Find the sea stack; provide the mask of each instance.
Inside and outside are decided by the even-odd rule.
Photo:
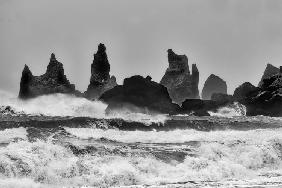
[[[116,80],[117,79],[113,76],[110,77],[110,65],[107,57],[106,48],[104,44],[100,43],[98,46],[98,51],[94,55],[94,59],[92,64],[91,65],[91,73],[90,84],[89,84],[86,92],[85,93],[86,98],[90,99],[92,100],[97,99],[106,91],[110,89],[111,89],[117,85]]]
[[[47,67],[46,73],[40,76],[33,76],[33,75],[28,66],[26,64],[23,70],[21,79],[20,84],[19,98],[24,99],[32,98],[35,97],[48,94],[60,93],[80,95],[80,93],[79,92],[75,90],[75,87],[73,83],[72,85],[64,74],[64,71],[63,64],[58,61],[57,60],[54,53],[52,53],[50,59],[49,63]]]
[[[211,74],[207,79],[204,84],[204,86],[202,92],[202,99],[206,100],[210,100],[213,94],[217,93],[226,94],[227,94],[227,85],[225,81],[219,77],[213,74]]]
[[[261,87],[263,83],[263,80],[269,78],[274,75],[279,73],[280,72],[279,68],[276,67],[270,64],[267,64],[266,68],[265,69],[262,77],[258,85],[258,87]]]
[[[199,84],[199,72],[195,63],[192,66],[192,75],[190,72],[188,63],[188,59],[186,55],[178,55],[174,53],[172,49],[170,49],[166,52],[168,52],[168,60],[169,66],[166,71],[164,76],[162,78],[160,83],[165,86],[168,90],[169,94],[174,103],[180,104],[187,99],[198,99],[199,97],[198,82]]]

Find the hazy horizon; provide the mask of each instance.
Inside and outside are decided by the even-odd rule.
[[[234,89],[244,82],[248,81],[255,85],[259,82],[267,63],[280,67],[282,59],[282,1],[268,0],[213,0],[209,1],[199,0],[188,0],[167,1],[159,0],[149,1],[115,0],[98,1],[86,0],[82,1],[68,0],[55,1],[31,0],[24,1],[16,0],[1,0],[0,8],[0,90],[6,90],[14,93],[18,93],[21,73],[25,64],[29,66],[34,75],[40,75],[45,72],[52,52],[56,54],[57,59],[64,64],[65,73],[70,82],[76,85],[77,90],[85,91],[89,83],[90,75],[90,67],[99,42],[106,44],[109,61],[111,65],[111,75],[115,75],[120,85],[124,78],[138,74],[144,76],[150,75],[154,81],[159,82],[168,66],[167,55],[167,49],[172,48],[176,54],[187,54],[190,68],[192,63],[196,63],[200,73],[200,82],[199,87],[200,93],[207,77],[211,74],[217,75],[225,80],[228,86],[228,93],[232,94]]]

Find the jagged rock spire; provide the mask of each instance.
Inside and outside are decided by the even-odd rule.
[[[189,66],[188,63],[188,59],[186,55],[179,55],[175,53],[174,53],[172,49],[168,49],[167,51],[168,55],[168,59],[169,67],[167,70],[167,72],[176,73],[180,73],[185,72],[186,74],[190,74]]]
[[[93,63],[91,65],[91,72],[90,85],[89,83],[86,93],[85,91],[85,96],[90,99],[95,99],[99,98],[101,94],[117,85],[115,76],[110,77],[110,66],[107,55],[106,50],[106,48],[104,44],[100,43],[98,46],[98,50],[97,51],[94,55]]]
[[[55,93],[63,93],[74,94],[78,96],[82,94],[75,90],[75,86],[69,82],[69,81],[65,75],[64,76],[64,71],[63,64],[57,61],[54,53],[52,53],[50,59],[47,69],[45,74],[38,76],[33,76],[27,65],[26,64],[24,68],[22,74],[20,85],[19,98],[25,99],[35,97],[42,95],[50,94]]]
[[[192,80],[191,84],[192,86],[192,96],[195,96],[193,97],[198,99],[199,97],[200,99],[199,95],[199,91],[198,87],[199,81],[199,72],[197,67],[196,64],[192,64],[192,76],[191,74]]]
[[[110,75],[109,76],[110,68],[110,64],[109,64],[106,52],[106,48],[104,44],[100,43],[98,46],[98,50],[97,51],[94,55],[94,59],[93,62],[91,66],[91,77],[90,81],[91,83],[95,83],[97,82],[102,83],[107,80],[109,79]]]
[[[198,84],[199,80],[199,72],[196,66],[197,65],[192,65],[192,74],[190,74],[189,66],[188,63],[188,59],[186,55],[179,55],[175,53],[172,49],[168,49],[167,51],[168,55],[168,60],[169,66],[166,71],[164,76],[162,78],[160,83],[166,87],[172,100],[177,103],[180,104],[186,99],[191,99],[199,98]]]
[[[31,97],[30,96],[30,90],[29,85],[32,80],[33,76],[28,66],[25,63],[24,69],[23,69],[21,78],[20,85],[19,97],[23,99]]]

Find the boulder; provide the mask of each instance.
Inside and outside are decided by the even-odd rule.
[[[172,103],[172,101],[167,90],[164,86],[153,81],[151,81],[151,77],[144,78],[144,77],[138,75],[134,76],[125,79],[123,85],[117,86],[103,93],[100,100],[108,104],[107,112],[123,111],[126,110],[131,112],[152,113],[157,113],[174,114],[179,111],[179,105]]]
[[[188,59],[186,55],[177,55],[177,54],[173,52],[174,51],[170,49],[166,52],[168,52],[168,60],[169,66],[166,71],[160,82],[163,85],[167,88],[170,96],[173,101],[179,104],[180,104],[186,99],[195,98],[199,98],[198,84],[199,82],[199,72],[195,63],[192,66],[192,75],[190,72],[188,63]]]
[[[218,93],[227,94],[227,85],[225,81],[219,77],[213,74],[211,74],[207,79],[204,84],[204,86],[202,92],[202,99],[206,100],[210,100],[212,95],[215,93]]]
[[[94,55],[94,59],[92,64],[91,65],[91,73],[90,84],[89,84],[86,92],[85,93],[85,97],[89,99],[97,99],[106,91],[110,89],[111,89],[117,85],[115,76],[110,76],[110,65],[107,57],[106,48],[104,44],[100,43],[98,46],[98,51]]]
[[[279,73],[280,72],[279,68],[276,67],[270,64],[267,64],[266,69],[265,69],[262,77],[258,85],[258,87],[261,87],[264,79],[270,78],[272,76]]]
[[[46,73],[40,76],[33,76],[28,66],[26,64],[23,70],[21,79],[20,84],[19,98],[24,99],[32,98],[35,97],[48,94],[60,93],[71,94],[78,95],[76,96],[81,96],[80,92],[76,90],[74,84],[71,84],[64,73],[64,71],[63,64],[56,60],[55,54],[52,53],[51,56],[50,61],[47,67]]]
[[[215,109],[216,109],[216,102],[214,101],[209,100],[193,99],[187,99],[182,103],[181,110],[182,110],[181,113],[189,114],[193,114],[197,116],[209,116],[208,111]]]

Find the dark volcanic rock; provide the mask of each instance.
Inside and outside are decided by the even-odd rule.
[[[246,82],[244,83],[235,89],[233,96],[236,100],[240,102],[240,101],[244,100],[249,97],[250,97],[255,94],[257,93],[258,89],[258,88],[253,85],[249,82]]]
[[[113,76],[110,77],[109,71],[110,73],[110,64],[109,64],[106,52],[106,48],[103,43],[102,45],[101,42],[98,47],[98,50],[96,54],[94,54],[94,58],[93,62],[91,66],[91,74],[90,83],[85,94],[86,97],[90,99],[97,99],[106,91],[110,89],[111,89],[117,85],[116,80],[117,79]]]
[[[280,70],[278,70],[280,69],[270,64],[267,64],[266,68],[264,72],[260,82],[259,81],[258,87],[261,87],[264,79],[270,78],[272,76],[279,73]]]
[[[182,104],[182,113],[190,114],[191,113],[197,116],[209,116],[208,111],[213,110],[214,110],[218,107],[217,106],[215,101],[208,100],[194,99],[186,99]]]
[[[52,52],[51,56],[50,61],[47,67],[46,73],[40,76],[33,76],[27,65],[26,64],[23,70],[20,85],[19,97],[23,99],[25,99],[35,97],[42,95],[57,93],[75,94],[76,95],[80,96],[81,94],[77,91],[75,90],[75,86],[69,82],[69,81],[64,74],[64,71],[63,64],[57,61],[54,54]]]
[[[225,81],[219,77],[213,74],[211,74],[207,79],[205,82],[202,92],[202,99],[206,100],[210,100],[212,95],[212,94],[217,93],[227,94],[227,85]]]
[[[134,76],[125,79],[123,85],[117,86],[105,92],[99,99],[109,104],[107,112],[112,112],[122,110],[128,110],[132,112],[151,113],[157,112],[161,113],[165,113],[174,114],[179,110],[179,106],[177,104],[173,104],[169,96],[167,89],[162,85],[155,82],[151,81],[151,77],[144,78],[141,76]]]
[[[194,98],[199,98],[198,84],[199,82],[199,73],[197,68],[195,64],[192,65],[192,74],[190,74],[189,66],[188,63],[188,59],[186,55],[178,55],[174,53],[170,48],[168,51],[168,58],[169,66],[166,71],[166,72],[162,79],[160,83],[165,86],[168,90],[169,94],[173,101],[179,104],[181,104],[185,99]]]
[[[264,79],[262,83],[260,88],[248,95],[242,102],[246,107],[247,109],[247,115],[252,115],[250,116],[256,115],[277,116],[282,116],[282,73],[278,73],[278,74],[272,76],[266,79]]]

